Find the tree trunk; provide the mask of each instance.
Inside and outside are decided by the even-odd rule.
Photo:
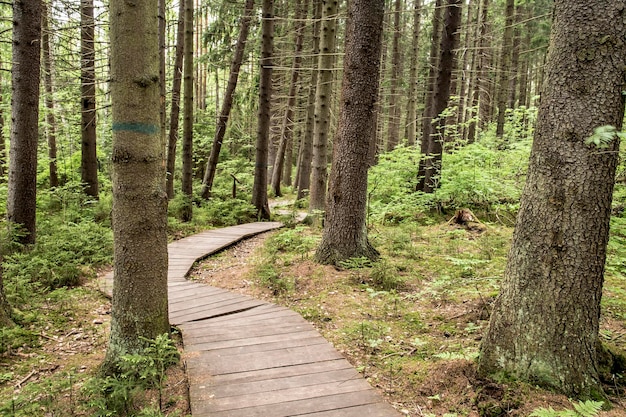
[[[81,92],[81,146],[81,180],[85,187],[85,193],[94,198],[98,199],[98,169],[96,137],[96,93],[94,31],[95,25],[93,0],[81,0]]]
[[[512,109],[516,107],[517,97],[517,87],[521,71],[519,63],[521,42],[521,35],[520,26],[522,18],[522,11],[520,5],[515,5],[513,35],[511,55],[511,67],[509,85],[508,107]]]
[[[375,138],[376,116],[374,111],[378,93],[381,39],[384,8],[384,0],[351,0],[348,11],[341,106],[339,125],[333,148],[333,163],[330,180],[328,205],[322,239],[316,253],[316,259],[321,263],[334,264],[350,258],[363,256],[375,260],[379,255],[375,248],[368,242],[366,227],[367,179],[369,145]]]
[[[412,45],[409,80],[408,107],[407,116],[407,126],[406,135],[409,146],[414,146],[416,141],[417,127],[416,102],[417,96],[417,79],[419,52],[419,48],[421,24],[421,11],[422,9],[421,0],[414,0],[413,30]]]
[[[183,97],[184,103],[182,157],[182,190],[185,199],[181,213],[181,221],[186,222],[191,221],[193,216],[193,206],[192,202],[193,194],[193,134],[194,112],[194,29],[194,4],[193,0],[185,0],[185,27],[183,71],[184,85]]]
[[[316,90],[312,169],[312,174],[310,186],[310,194],[309,211],[323,211],[325,207],[327,178],[327,146],[330,123],[330,117],[331,97],[333,89],[333,66],[335,61],[336,27],[338,8],[338,0],[323,0],[323,7],[321,37],[318,81]]]
[[[6,179],[6,139],[4,134],[5,124],[4,113],[2,104],[3,100],[2,90],[3,86],[2,71],[2,67],[0,63],[0,183],[4,183]]]
[[[216,171],[222,144],[225,134],[233,102],[233,97],[238,81],[240,69],[243,61],[243,57],[247,40],[254,7],[254,0],[247,0],[245,4],[244,14],[240,24],[240,29],[230,70],[228,82],[217,124],[216,131],[209,158],[207,164],[203,180],[201,195],[202,198],[209,200]]]
[[[402,0],[395,0],[394,19],[392,45],[392,55],[390,88],[389,93],[389,110],[388,133],[386,151],[391,151],[398,145],[399,141],[400,106],[398,94],[398,85],[402,76],[401,66],[400,43],[400,39],[402,35],[402,31],[400,23],[400,14],[403,7]]]
[[[272,65],[274,26],[274,0],[262,0],[262,47],[260,63],[261,69],[259,91],[259,100],[258,123],[256,143],[256,157],[255,172],[253,188],[252,203],[255,207],[257,212],[257,219],[270,219],[271,214],[269,207],[267,191],[268,161],[268,156],[271,110],[272,86]]]
[[[438,64],[443,10],[443,0],[436,0],[433,13],[432,30],[431,44],[429,58],[429,72],[426,90],[425,105],[423,113],[422,126],[422,136],[420,145],[421,153],[421,158],[419,162],[417,178],[417,182],[416,191],[424,191],[425,181],[426,160],[431,136],[433,115],[432,114]]]
[[[58,187],[59,183],[57,171],[56,125],[52,75],[52,61],[51,52],[48,8],[52,5],[47,3],[42,5],[42,54],[43,76],[45,95],[44,99],[46,110],[46,132],[48,147],[49,169],[49,182],[50,188]]]
[[[3,286],[3,279],[2,268],[0,268],[0,329],[10,327],[14,325],[13,321],[11,317],[11,309],[5,296]]]
[[[13,2],[13,9],[12,96],[12,123],[10,143],[10,160],[7,205],[8,222],[22,226],[24,233],[19,239],[20,243],[31,244],[35,242],[36,236],[36,193],[38,129],[40,74],[41,0],[24,0]]]
[[[457,142],[456,146],[460,145],[459,141],[462,143],[464,139],[464,128],[466,112],[466,107],[470,105],[471,101],[471,94],[468,94],[470,81],[472,74],[472,65],[474,54],[471,50],[472,42],[475,38],[475,33],[474,29],[476,26],[475,16],[476,18],[475,10],[478,9],[476,0],[470,0],[468,4],[465,26],[463,30],[464,34],[463,60],[460,66],[460,71],[459,79],[460,83],[458,97],[459,97],[458,108],[455,122],[457,134]]]
[[[297,200],[304,198],[310,187],[312,155],[315,113],[315,102],[317,85],[319,72],[318,68],[319,64],[320,38],[322,10],[323,3],[322,0],[313,0],[314,15],[313,36],[313,49],[311,82],[309,88],[309,94],[307,104],[305,133],[302,141],[300,153],[298,173],[298,187]]]
[[[544,87],[530,159],[528,174],[501,292],[496,301],[487,333],[482,343],[479,370],[483,374],[504,374],[552,388],[567,395],[583,399],[604,397],[598,378],[596,351],[605,260],[615,171],[618,159],[618,139],[614,138],[603,148],[585,144],[596,127],[608,125],[621,129],[624,112],[624,63],[626,59],[626,28],[623,24],[625,1],[611,2],[599,0],[556,0],[554,7],[554,19]]]
[[[448,5],[445,10],[444,25],[441,41],[437,81],[431,114],[440,119],[435,125],[436,132],[431,133],[425,167],[424,192],[431,193],[439,186],[443,148],[443,136],[446,121],[444,117],[438,116],[447,108],[450,95],[450,87],[455,58],[455,52],[458,42],[458,28],[460,24],[463,0],[448,0]]]
[[[112,0],[110,4],[111,72],[112,125],[113,137],[112,161],[113,201],[112,222],[114,237],[114,276],[110,341],[102,369],[106,373],[116,373],[122,355],[138,353],[145,343],[143,338],[153,339],[158,335],[169,332],[167,286],[168,257],[167,252],[167,196],[163,189],[162,147],[160,142],[159,83],[158,0],[129,3],[123,0]]]
[[[468,105],[466,109],[464,134],[464,138],[468,144],[474,143],[476,134],[476,117],[478,113],[479,96],[478,83],[479,49],[480,43],[480,32],[481,26],[480,22],[481,14],[481,2],[476,0],[475,5],[475,15],[473,19],[475,29],[473,33],[473,42],[472,40],[473,50],[470,68],[470,80],[468,88]]]
[[[167,22],[166,21],[166,0],[159,0],[158,5],[159,9],[159,13],[158,17],[159,21],[159,67],[160,99],[159,103],[161,128],[160,130],[161,138],[162,154],[165,158],[166,153],[165,149],[166,145],[166,82],[166,50],[167,46],[166,31]],[[164,159],[163,163],[165,164],[166,160]]]
[[[491,120],[491,104],[490,85],[491,81],[489,77],[489,67],[491,60],[491,49],[489,36],[490,30],[489,15],[490,0],[482,0],[481,16],[480,21],[480,40],[478,72],[478,82],[477,87],[479,98],[478,121],[479,126],[482,130]]]
[[[294,109],[296,103],[299,72],[301,60],[303,41],[304,24],[301,8],[301,0],[295,0],[295,49],[292,67],[290,85],[288,96],[287,107],[282,121],[280,139],[274,163],[273,174],[271,180],[271,186],[275,196],[283,196],[280,188],[287,147],[293,136],[293,129],[294,123],[293,119]],[[308,7],[308,0],[304,7],[305,11]]]
[[[168,139],[168,148],[166,170],[166,188],[168,199],[174,198],[174,176],[176,156],[176,150],[179,133],[180,101],[181,93],[183,59],[184,55],[185,17],[185,0],[180,0],[179,5],[176,44],[174,67],[173,73],[171,107],[170,114],[170,121]]]
[[[505,23],[503,42],[500,59],[498,83],[497,84],[498,91],[497,98],[498,110],[497,119],[496,136],[502,139],[504,132],[505,115],[507,107],[506,105],[509,97],[509,91],[510,85],[509,83],[511,67],[511,51],[513,44],[513,28],[515,5],[515,0],[506,0]]]

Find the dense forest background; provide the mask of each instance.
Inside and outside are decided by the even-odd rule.
[[[274,0],[270,51],[264,41],[260,2],[237,0],[199,0],[180,3],[160,2],[160,140],[168,201],[168,237],[173,240],[204,229],[270,218],[283,220],[290,228],[271,240],[252,271],[263,295],[297,309],[348,354],[397,405],[411,415],[425,415],[415,401],[427,402],[435,413],[494,416],[521,408],[527,413],[540,406],[569,404],[562,399],[532,397],[530,409],[521,407],[525,399],[513,398],[517,386],[500,386],[491,397],[475,389],[471,406],[464,403],[461,387],[454,404],[442,400],[443,386],[425,388],[421,383],[436,365],[414,365],[413,360],[442,361],[456,374],[478,355],[478,343],[498,290],[526,176],[544,84],[554,2],[547,0],[386,0],[383,20],[375,135],[366,154],[355,155],[354,164],[367,164],[366,227],[380,258],[353,257],[334,264],[341,270],[338,287],[318,277],[335,273],[311,262],[320,239],[328,179],[339,124],[346,35],[347,4],[343,1]],[[22,241],[28,234],[3,225],[3,283],[13,325],[0,328],[0,379],[7,415],[34,415],[29,402],[42,409],[65,409],[37,390],[9,394],[11,382],[29,375],[30,361],[13,368],[21,356],[34,354],[50,337],[49,320],[67,328],[70,312],[81,297],[98,304],[92,285],[98,270],[112,263],[113,237],[111,229],[113,126],[108,4],[86,0],[78,2],[51,0],[42,3],[41,84],[37,158],[36,243]],[[626,236],[624,166],[620,156],[615,180],[600,339],[616,349],[624,346],[624,240]],[[13,20],[11,3],[0,2],[0,212],[6,217],[9,142],[11,121]],[[325,311],[319,298],[300,303],[298,280],[306,269],[320,294],[350,294],[359,288],[362,313],[369,318],[350,322],[336,304]],[[616,390],[605,389],[620,412],[622,373],[609,369],[600,376]],[[268,113],[267,160],[259,161],[262,112]],[[74,382],[41,379],[59,392],[72,392]],[[263,102],[264,77],[270,67],[270,100]],[[299,211],[308,213],[307,226],[294,226]],[[615,133],[611,129],[595,133],[598,144]],[[288,205],[290,214],[276,208],[276,200]],[[264,172],[263,188],[258,187],[259,169]],[[94,339],[102,346],[104,336],[94,331]],[[72,414],[88,413],[72,405]],[[90,404],[103,411],[110,405]],[[328,323],[343,321],[337,330]],[[450,307],[467,304],[467,311]],[[425,328],[436,329],[432,338]],[[459,368],[449,363],[465,361]]]

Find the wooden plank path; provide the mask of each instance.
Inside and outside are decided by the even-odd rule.
[[[186,276],[194,262],[250,236],[281,227],[278,222],[259,222],[208,231],[170,243],[168,247],[169,256],[168,285],[170,323],[180,328],[182,332],[189,383],[191,412],[194,417],[276,417],[299,416],[324,417],[396,417],[401,415],[381,397],[362,377],[313,327],[298,314],[286,308],[202,284],[187,281]],[[101,285],[105,293],[111,294],[113,277],[112,273],[105,277]]]

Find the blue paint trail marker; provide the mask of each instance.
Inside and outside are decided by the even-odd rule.
[[[152,135],[159,133],[159,126],[153,124],[149,124],[136,122],[123,122],[121,123],[113,123],[112,128],[114,132],[120,131],[124,131],[143,134]]]

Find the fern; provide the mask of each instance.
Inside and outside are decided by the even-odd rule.
[[[529,417],[596,417],[601,410],[604,402],[589,401],[575,403],[573,404],[574,410],[567,410],[555,411],[552,407],[535,409]]]

